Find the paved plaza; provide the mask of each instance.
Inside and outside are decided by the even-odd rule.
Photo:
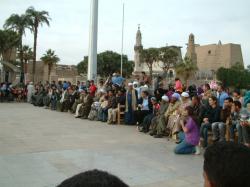
[[[0,103],[0,187],[51,187],[55,186],[65,179],[80,172],[95,168],[108,171],[118,176],[131,186],[146,187],[200,187],[203,185],[202,172],[202,165],[203,161],[202,156],[187,155],[183,156],[178,156],[173,153],[174,143],[165,139],[155,139],[148,135],[137,132],[135,127],[119,125],[109,125],[99,122],[91,122],[87,120],[75,119],[72,114],[66,113],[54,112],[43,108],[35,107],[29,104],[23,103]]]

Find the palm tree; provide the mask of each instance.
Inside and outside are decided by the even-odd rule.
[[[53,66],[54,65],[61,60],[59,59],[61,58],[57,58],[59,57],[54,53],[56,52],[50,49],[48,49],[45,54],[41,57],[41,59],[44,63],[48,65],[48,80],[50,80],[50,76],[51,70]]]
[[[42,26],[43,26],[44,23],[49,26],[49,19],[50,21],[49,13],[46,11],[37,11],[33,8],[35,7],[29,7],[26,11],[27,16],[29,17],[31,21],[32,31],[34,33],[34,37],[33,58],[33,73],[32,78],[33,82],[35,81],[34,79],[36,68],[36,59],[37,43],[38,29],[39,25]]]
[[[23,45],[22,49],[23,53],[23,57],[24,63],[25,64],[24,67],[24,73],[27,73],[27,64],[30,59],[31,61],[33,57],[33,53],[32,48],[31,48],[27,45]]]
[[[191,77],[195,75],[195,74],[198,70],[198,68],[196,64],[191,61],[193,60],[189,59],[191,58],[185,57],[184,61],[182,63],[178,64],[177,64],[175,69],[177,74],[183,77],[186,82],[186,87],[188,87],[188,81]]]
[[[4,28],[12,30],[18,33],[19,35],[19,45],[18,47],[20,52],[21,70],[21,75],[20,82],[23,82],[24,78],[24,63],[23,58],[22,41],[23,37],[25,34],[25,29],[29,28],[30,30],[29,19],[25,14],[20,15],[16,14],[13,14],[5,21]]]
[[[8,61],[12,60],[11,59],[12,50],[18,46],[19,44],[19,35],[15,31],[7,30],[0,30],[0,60]]]
[[[152,79],[153,70],[153,66],[154,62],[157,62],[159,57],[159,50],[155,48],[151,48],[147,49],[143,49],[141,52],[141,58],[140,58],[142,62],[142,63],[146,63],[149,69],[150,77]]]

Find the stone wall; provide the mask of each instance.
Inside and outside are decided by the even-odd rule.
[[[77,80],[78,73],[76,67],[77,66],[65,65],[57,65],[51,68],[50,76],[49,78],[48,66],[41,61],[37,61],[36,65],[36,69],[35,82],[39,82],[40,81],[44,82],[49,81],[60,81],[58,80],[65,81],[69,81],[73,83],[75,83]],[[28,82],[32,80],[32,73],[33,63],[31,62],[29,62],[27,67],[26,82]]]

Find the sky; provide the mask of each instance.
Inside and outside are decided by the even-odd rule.
[[[142,37],[142,41],[144,48],[153,47],[160,47],[168,45],[177,45],[183,47],[182,52],[184,56],[186,49],[186,44],[190,33],[194,34],[196,43],[202,45],[216,43],[220,40],[224,43],[232,43],[241,44],[244,63],[250,66],[250,0],[180,0],[182,1],[173,0],[99,0],[98,47],[98,52],[102,52],[108,50],[112,50],[120,53],[121,49],[122,21],[122,4],[125,3],[124,53],[133,61],[135,40],[138,24],[141,24]],[[39,28],[37,53],[38,59],[44,54],[47,49],[55,50],[56,53],[61,60],[60,64],[70,64],[75,65],[81,61],[83,57],[88,55],[89,19],[90,21],[90,0],[0,0],[0,30],[8,17],[13,13],[22,14],[28,7],[33,6],[38,11],[44,10],[48,11],[51,18],[50,27],[44,26]],[[33,45],[33,35],[27,29],[23,44]]]

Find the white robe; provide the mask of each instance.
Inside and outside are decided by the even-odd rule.
[[[29,86],[28,84],[27,91],[28,91],[27,96],[27,102],[30,102],[31,101],[31,97],[34,92],[34,86],[30,84]]]

